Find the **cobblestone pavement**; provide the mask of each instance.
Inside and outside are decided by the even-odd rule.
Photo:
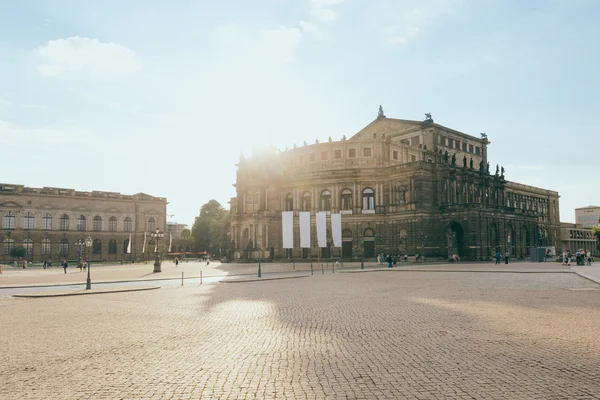
[[[24,299],[0,300],[0,399],[269,399],[282,398],[307,399],[600,399],[600,286],[574,274],[541,274],[422,272],[316,275],[310,278],[225,285],[218,284],[140,292],[31,300]]]

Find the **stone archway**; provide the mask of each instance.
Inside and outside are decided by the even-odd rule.
[[[462,226],[460,223],[453,221],[448,225],[446,229],[447,247],[448,252],[447,253],[448,257],[451,258],[453,254],[458,253],[461,258],[465,255],[464,246],[464,231]]]

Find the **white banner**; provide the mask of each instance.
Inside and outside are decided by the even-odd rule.
[[[144,232],[144,240],[143,244],[142,255],[145,251],[146,241],[146,232]]]
[[[131,254],[131,235],[130,233],[127,249],[127,254]]]
[[[172,242],[172,235],[170,232],[170,238],[168,251],[166,252],[171,252]]]
[[[300,248],[311,248],[310,239],[310,212],[299,212],[300,232]]]
[[[317,237],[318,247],[323,248],[327,247],[327,240],[326,233],[327,235],[326,222],[326,212],[316,212],[316,223]]]
[[[333,243],[334,247],[341,247],[342,245],[342,233],[341,214],[331,214],[331,228],[333,240]]]
[[[283,211],[282,214],[282,230],[283,248],[288,249],[293,248],[293,211]]]

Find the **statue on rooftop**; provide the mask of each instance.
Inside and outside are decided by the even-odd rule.
[[[449,160],[449,156],[447,151],[446,150],[443,156],[444,162],[446,162],[446,164]]]
[[[463,168],[466,168],[467,166],[467,160],[466,156],[463,156]]]
[[[456,165],[456,154],[453,154],[452,157],[451,161],[451,165],[454,166]]]
[[[483,161],[482,159],[479,164],[479,170],[480,172],[484,172],[484,168]]]
[[[489,162],[487,162],[486,167],[486,173],[490,174],[489,173],[489,169],[490,165]]]
[[[470,163],[469,161],[470,167],[471,171],[473,168],[473,158],[470,158]]]
[[[378,118],[383,117],[385,117],[383,109],[381,105],[379,105],[378,116]]]
[[[427,122],[431,122],[433,121],[432,116],[432,114],[430,113],[425,113],[425,121]]]
[[[499,172],[499,167],[497,163],[496,168],[496,170],[495,175],[498,176]]]
[[[505,171],[504,167],[501,167],[501,177],[504,177]]]

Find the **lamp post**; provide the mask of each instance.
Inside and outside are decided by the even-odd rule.
[[[78,239],[75,243],[76,247],[77,245],[78,257],[78,266],[82,265],[81,264],[81,254],[83,250],[83,248],[86,244],[84,240],[82,239]]]
[[[91,262],[89,259],[87,262],[87,271],[86,290],[92,289],[91,288],[91,277],[90,273],[91,267]],[[91,256],[91,249],[93,241],[92,240],[90,236],[88,236],[85,240],[85,245]]]
[[[149,235],[155,240],[155,250],[156,248],[155,254],[154,273],[161,272],[161,264],[159,254],[159,248],[158,243],[159,245],[159,239],[163,238],[164,237],[164,233],[159,231],[159,229],[155,229],[157,230]]]

